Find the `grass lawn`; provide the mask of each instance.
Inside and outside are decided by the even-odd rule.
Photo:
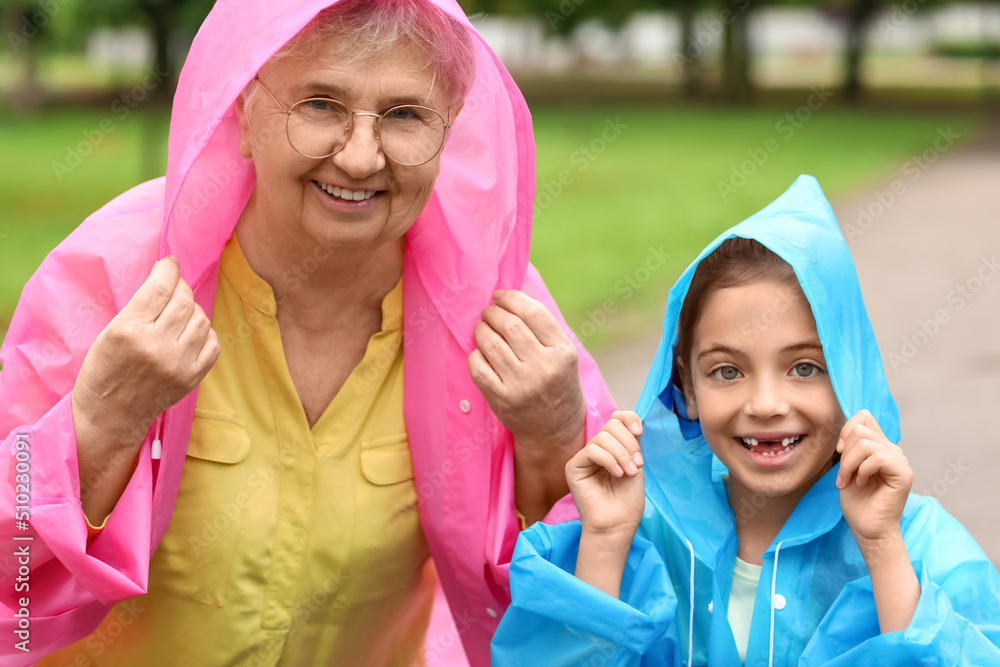
[[[539,185],[532,255],[572,327],[591,345],[602,345],[633,328],[653,326],[661,313],[668,286],[711,238],[779,195],[800,172],[816,175],[833,200],[875,180],[894,175],[905,160],[931,146],[939,129],[951,125],[966,139],[979,127],[972,116],[925,116],[821,108],[797,128],[784,119],[792,109],[585,109],[577,111],[545,108],[535,111]],[[47,253],[90,213],[149,174],[163,173],[162,155],[141,159],[143,141],[159,146],[166,138],[166,115],[135,112],[123,118],[107,110],[51,112],[29,121],[0,117],[0,273],[0,336],[5,331],[22,286]],[[74,168],[73,152],[88,153]],[[731,186],[721,193],[720,183]]]
[[[928,116],[821,109],[796,129],[784,117],[795,109],[674,109],[666,110],[613,109],[583,111],[574,115],[554,108],[535,112],[539,188],[532,257],[572,327],[590,345],[599,346],[635,330],[642,332],[657,326],[665,307],[667,291],[677,277],[714,236],[770,203],[803,172],[817,177],[829,199],[836,201],[871,183],[896,178],[903,163],[932,146],[939,130],[953,126],[965,142],[976,135],[980,126],[972,116]],[[568,183],[558,197],[550,198],[548,193],[557,191],[560,174]],[[594,154],[590,160],[580,147],[591,145]],[[605,129],[609,138],[620,132],[615,140],[602,145]],[[664,252],[670,255],[663,263],[657,258]]]

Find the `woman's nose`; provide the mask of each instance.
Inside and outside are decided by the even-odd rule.
[[[351,177],[360,179],[379,171],[385,167],[386,161],[377,133],[377,124],[378,117],[373,114],[363,114],[355,113],[353,120],[353,130],[347,142],[342,149],[332,156],[334,163]]]
[[[747,415],[763,419],[767,419],[785,416],[789,411],[789,405],[782,390],[782,383],[780,379],[767,377],[758,377],[757,381],[751,384],[751,393],[745,404],[744,410]]]

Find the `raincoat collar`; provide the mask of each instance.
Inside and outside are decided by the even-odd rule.
[[[698,264],[725,240],[734,237],[753,238],[777,254],[793,268],[815,318],[832,384],[846,419],[863,409],[870,410],[891,442],[900,439],[898,409],[889,391],[875,337],[865,308],[855,267],[830,205],[814,177],[803,175],[781,196],[758,213],[720,235],[689,266],[670,290],[661,342],[635,411],[644,419],[645,442],[656,444],[645,448],[647,498],[673,528],[688,539],[697,558],[713,567],[731,539],[735,529],[722,478],[726,468],[711,452],[696,423],[683,417],[683,403],[674,389],[671,376],[681,307]],[[784,548],[807,542],[831,530],[842,518],[835,481],[839,466],[834,466],[802,499],[765,556],[779,544]]]
[[[534,145],[528,108],[508,72],[472,26],[455,0],[429,0],[470,30],[475,48],[476,72],[462,111],[454,123],[442,154],[440,170],[430,202],[407,234],[406,251],[440,315],[465,349],[473,349],[472,329],[482,307],[498,287],[521,288],[527,268],[534,192]],[[165,221],[159,254],[178,256],[183,277],[194,286],[213,276],[224,247],[254,187],[255,175],[252,162],[240,156],[239,131],[234,102],[259,69],[319,12],[334,3],[329,0],[221,0],[215,4],[193,42],[175,93],[169,137],[165,200]]]

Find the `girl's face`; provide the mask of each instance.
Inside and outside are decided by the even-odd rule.
[[[830,468],[840,430],[845,421],[826,370],[825,359],[809,304],[798,286],[779,282],[757,282],[751,284],[711,291],[706,298],[692,336],[689,382],[685,387],[689,417],[699,419],[707,443],[730,472],[730,485],[740,485],[746,492],[772,497],[803,493]]]

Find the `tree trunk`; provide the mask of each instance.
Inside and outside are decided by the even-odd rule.
[[[696,43],[695,27],[694,23],[695,19],[696,0],[680,0],[678,7],[678,16],[681,28],[681,71],[683,96],[687,99],[696,99],[701,94],[701,80],[698,59],[702,48]]]
[[[874,15],[877,8],[877,0],[855,0],[853,5],[848,15],[845,51],[845,78],[843,86],[844,97],[849,102],[856,102],[860,99],[862,88],[860,76],[860,67],[864,50],[864,32]]]
[[[150,92],[148,108],[141,115],[143,126],[140,170],[142,178],[147,180],[162,175],[163,171],[162,166],[165,147],[160,138],[157,125],[161,109],[169,109],[176,89],[177,75],[170,57],[170,39],[174,32],[176,16],[174,9],[175,0],[142,0],[142,6],[149,19],[154,45],[154,76],[155,86]]]
[[[42,38],[43,29],[36,26],[33,21],[36,8],[16,8],[10,15],[12,23],[11,30],[8,35],[8,40],[16,58],[20,58],[24,66],[24,75],[21,81],[12,85],[11,102],[14,111],[20,114],[33,115],[40,110],[44,92],[38,78],[38,40]]]
[[[750,75],[749,24],[749,14],[752,8],[750,0],[743,0],[729,5],[721,13],[724,25],[723,38],[722,87],[722,98],[730,103],[743,104],[751,101],[753,89]]]
[[[151,98],[160,103],[169,103],[176,88],[176,75],[169,53],[170,39],[174,30],[175,15],[171,0],[144,0],[141,5],[149,18],[152,36],[154,41],[154,66],[158,80],[162,75],[163,79],[152,92]]]

